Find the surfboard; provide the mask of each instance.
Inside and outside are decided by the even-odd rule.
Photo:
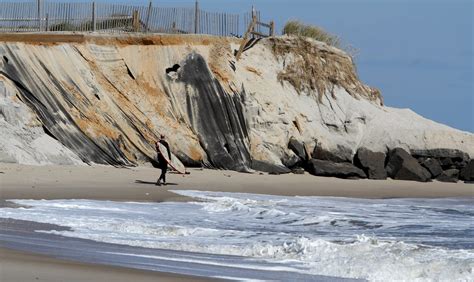
[[[186,174],[186,169],[185,167],[179,159],[173,154],[171,154],[171,161],[168,157],[168,151],[166,147],[162,144],[158,142],[158,144],[157,142],[159,152],[161,153],[167,162],[170,167],[176,171],[181,174]]]

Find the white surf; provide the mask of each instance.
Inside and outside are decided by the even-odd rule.
[[[280,263],[284,269],[311,274],[367,279],[376,281],[399,280],[450,280],[465,281],[472,280],[474,269],[474,229],[472,205],[474,199],[407,199],[373,200],[313,197],[285,197],[249,194],[189,191],[175,191],[176,193],[195,198],[200,201],[185,203],[143,203],[79,200],[52,200],[48,201],[18,200],[13,202],[30,208],[0,208],[0,218],[20,219],[71,227],[72,231],[47,231],[60,235],[126,245],[217,254],[226,254],[258,258]]]

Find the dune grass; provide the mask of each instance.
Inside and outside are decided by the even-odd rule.
[[[341,44],[340,39],[338,36],[331,34],[325,31],[321,28],[313,25],[305,24],[297,20],[291,20],[285,23],[282,33],[286,35],[290,35],[306,37],[312,38],[316,40],[324,42],[329,45],[339,48]]]
[[[365,97],[372,101],[377,101],[383,106],[383,98],[381,92],[377,89],[364,84],[360,81],[352,57],[348,54],[333,48],[318,46],[306,37],[296,37],[294,38],[274,38],[270,39],[273,44],[272,49],[275,55],[280,58],[286,58],[283,70],[278,73],[277,79],[281,82],[285,81],[289,83],[300,93],[317,94],[318,101],[322,102],[324,95],[329,94],[336,99],[335,85],[343,88],[352,96],[356,98]]]

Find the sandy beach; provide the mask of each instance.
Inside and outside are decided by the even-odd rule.
[[[104,281],[102,280],[122,282],[137,281],[143,282],[156,281],[159,276],[159,281],[208,281],[211,279],[202,279],[198,277],[194,277],[182,275],[173,275],[173,274],[122,268],[118,267],[89,264],[56,259],[50,257],[9,250],[4,248],[0,248],[0,280],[7,282],[19,282],[42,281],[52,282],[69,281]]]
[[[133,168],[118,168],[103,166],[30,166],[10,164],[0,164],[0,194],[2,200],[15,199],[88,199],[122,201],[138,201],[155,202],[188,200],[184,197],[175,194],[167,190],[194,190],[236,192],[293,196],[325,196],[371,198],[409,198],[424,197],[428,198],[449,197],[474,197],[474,185],[459,182],[455,184],[438,182],[424,183],[388,180],[383,181],[365,180],[347,180],[316,177],[309,175],[272,175],[256,173],[246,174],[228,171],[191,169],[189,175],[168,174],[168,186],[155,186],[154,183],[159,174],[159,170],[145,167]],[[30,254],[0,249],[2,259],[1,266],[1,275],[2,281],[81,281],[96,281],[104,279],[116,281],[153,281],[158,277],[163,281],[188,281],[190,277],[147,271],[142,271],[113,267],[71,262]],[[51,272],[52,267],[55,271]]]
[[[146,167],[130,168],[117,168],[105,166],[28,166],[12,164],[0,164],[0,199],[86,199],[128,201],[148,201],[157,202],[186,200],[182,197],[167,190],[196,190],[252,193],[291,196],[322,196],[372,198],[412,198],[423,197],[427,198],[448,197],[474,197],[474,185],[461,182],[455,183],[432,182],[422,183],[409,181],[383,180],[348,180],[333,178],[316,177],[308,174],[302,175],[289,174],[283,175],[272,175],[256,173],[250,174],[218,170],[189,169],[190,174],[186,176],[168,173],[168,186],[154,186],[161,170]]]

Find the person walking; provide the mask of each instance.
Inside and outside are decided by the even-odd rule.
[[[168,162],[163,154],[166,154],[166,152],[161,152],[163,151],[159,149],[159,144],[164,145],[162,146],[166,148],[168,156],[168,160],[171,160],[171,153],[168,142],[164,139],[166,139],[164,135],[160,135],[160,140],[155,143],[156,148],[157,152],[157,159],[159,163],[159,167],[161,170],[161,174],[159,178],[156,183],[157,186],[161,186],[160,180],[161,181],[162,180],[164,185],[166,185],[166,174],[168,166]]]

